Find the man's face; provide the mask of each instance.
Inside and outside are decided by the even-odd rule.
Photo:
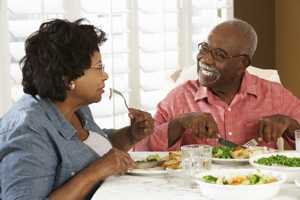
[[[207,43],[202,43],[199,47],[199,52],[197,58],[198,75],[200,83],[205,86],[211,88],[220,89],[224,87],[227,87],[237,82],[233,80],[240,79],[244,72],[246,67],[243,63],[244,56],[241,55],[242,43],[237,34],[234,33],[233,30],[221,28],[212,31],[209,35]]]

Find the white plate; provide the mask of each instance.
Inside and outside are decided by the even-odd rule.
[[[155,168],[141,169],[132,169],[127,171],[127,174],[134,175],[147,176],[151,176],[162,175],[168,173],[167,170],[164,169],[160,167],[153,167]],[[142,152],[130,152],[130,156],[131,156],[133,160],[137,161],[138,160],[144,160],[147,156],[155,154],[159,154],[159,155],[161,158],[169,154],[167,153],[169,152],[144,152],[140,151]]]
[[[287,181],[290,182],[294,182],[294,180],[300,178],[300,167],[296,167],[278,166],[269,166],[263,165],[256,163],[257,160],[264,157],[269,157],[273,155],[284,155],[288,157],[300,157],[300,153],[295,151],[284,151],[282,152],[278,152],[261,155],[259,155],[251,157],[249,161],[251,165],[258,169],[265,170],[269,170],[281,172],[285,173],[287,176]]]
[[[296,185],[296,186],[300,187],[300,178],[295,179],[294,181]]]
[[[144,169],[132,169],[127,171],[127,174],[133,175],[148,176],[162,175],[168,173],[168,171],[162,168],[158,167],[154,168]]]
[[[212,160],[215,164],[230,165],[236,165],[247,164],[249,163],[249,159],[233,159],[217,158],[212,158]]]

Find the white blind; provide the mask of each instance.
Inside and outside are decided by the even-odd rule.
[[[16,101],[22,94],[21,79],[21,73],[18,63],[20,59],[24,54],[24,40],[44,21],[51,18],[61,18],[66,17],[72,20],[82,17],[86,18],[93,24],[99,27],[107,33],[108,39],[100,49],[109,78],[106,82],[106,88],[113,87],[123,92],[131,106],[154,113],[156,105],[167,93],[170,88],[169,77],[176,69],[192,65],[195,61],[196,47],[198,43],[204,40],[210,28],[219,22],[232,17],[232,0],[112,0],[28,0],[24,1],[14,0],[9,0],[7,4],[8,17],[9,47],[11,57],[9,71],[9,76],[12,81],[11,94],[8,98],[12,101]],[[108,91],[103,96],[101,102],[91,105],[92,111],[97,122],[101,127],[118,128],[128,124],[127,110],[121,98],[116,96],[112,100],[108,100]],[[6,32],[0,26],[0,34]]]

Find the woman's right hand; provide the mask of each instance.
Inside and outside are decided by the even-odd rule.
[[[105,178],[109,176],[114,175],[124,174],[128,169],[133,168],[135,167],[135,163],[131,158],[128,153],[127,153],[116,148],[113,148],[105,154],[98,160],[94,163],[97,167],[96,169],[99,173],[99,177],[100,179]]]

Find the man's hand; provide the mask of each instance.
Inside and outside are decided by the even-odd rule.
[[[282,136],[286,131],[290,134],[292,135],[294,131],[293,127],[297,127],[298,123],[298,122],[291,118],[283,115],[273,115],[271,116],[263,117],[259,122],[259,129],[258,131],[259,137],[264,138],[262,139],[266,142],[276,142],[278,138]]]
[[[177,118],[173,120],[173,123],[178,123],[180,128],[182,128],[184,132],[186,129],[191,129],[193,135],[199,138],[212,138],[217,137],[218,129],[217,125],[214,119],[210,113],[206,113],[195,112],[191,113],[188,113],[184,114]],[[169,129],[170,133],[173,131]]]
[[[154,121],[150,113],[135,109],[131,108],[129,108],[129,116],[131,120],[131,124],[129,128],[130,133],[132,137],[133,143],[135,143],[152,134],[154,129]]]

